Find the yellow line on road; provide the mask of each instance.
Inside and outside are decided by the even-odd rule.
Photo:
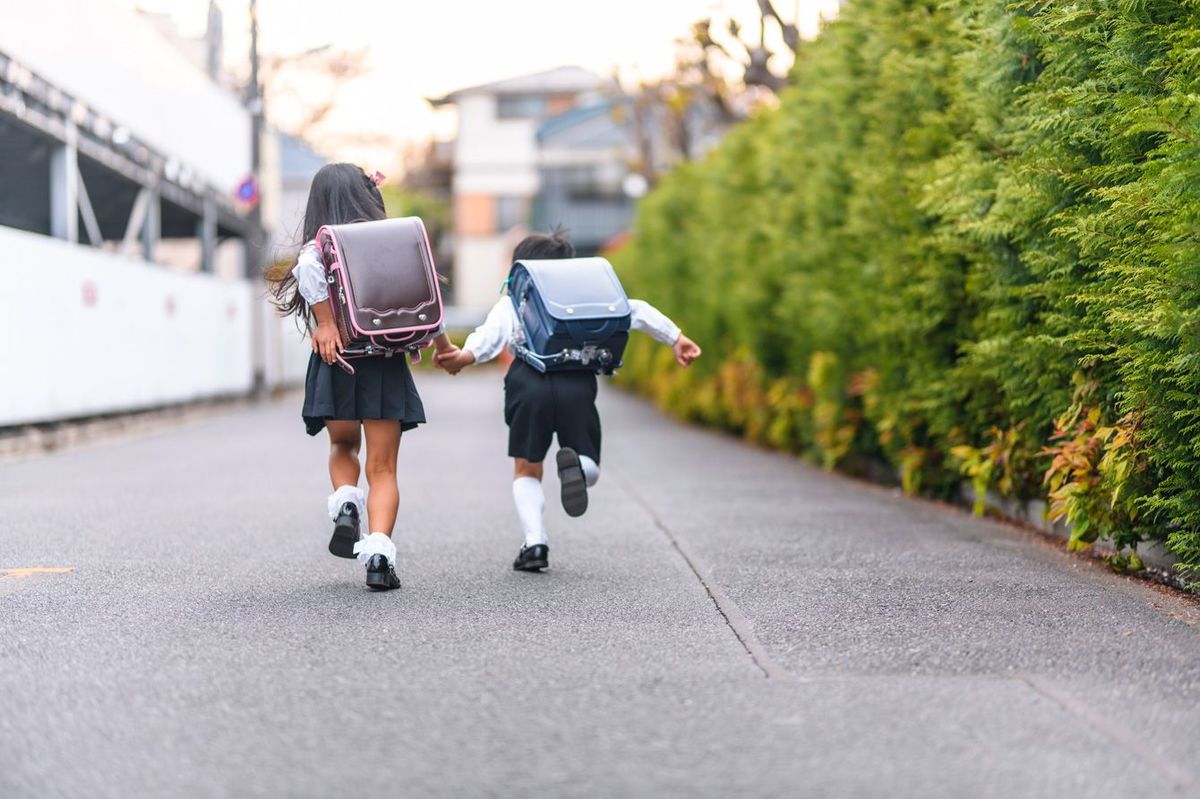
[[[0,569],[0,576],[5,577],[22,577],[37,574],[56,574],[69,573],[74,571],[75,567],[26,567],[24,568],[10,568]]]

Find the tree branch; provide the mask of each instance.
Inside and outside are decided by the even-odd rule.
[[[800,35],[797,26],[793,23],[788,23],[784,21],[770,0],[758,0],[758,5],[763,19],[773,18],[780,27],[784,43],[794,54],[798,53],[800,44]]]

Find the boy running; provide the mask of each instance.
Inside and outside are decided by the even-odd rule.
[[[525,540],[513,564],[514,570],[539,572],[548,567],[548,540],[544,527],[543,461],[556,434],[559,446],[556,458],[564,510],[574,518],[585,513],[588,503],[587,489],[595,485],[600,476],[601,423],[596,406],[597,374],[588,370],[541,373],[517,357],[505,376],[505,420],[509,428],[508,455],[514,459],[513,496]],[[471,364],[489,361],[524,337],[510,297],[505,296],[493,307],[482,324],[468,338],[462,349],[443,352],[435,356],[436,365],[454,375]],[[648,303],[630,299],[631,330],[639,330],[672,347],[677,362],[686,368],[701,354],[701,350],[672,321]],[[514,250],[513,261],[574,258],[575,248],[560,232],[549,235],[531,235],[520,242]]]

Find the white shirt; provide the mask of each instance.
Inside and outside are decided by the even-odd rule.
[[[477,364],[493,359],[512,343],[524,341],[524,334],[510,298],[504,295],[490,310],[485,320],[466,340],[462,350],[472,353]],[[664,344],[673,345],[681,333],[680,328],[670,319],[648,303],[640,300],[628,300],[631,311],[631,329],[646,333]]]
[[[301,248],[296,265],[290,271],[297,280],[299,291],[307,303],[311,306],[326,300],[329,295],[324,266],[318,254],[316,244],[310,241]]]

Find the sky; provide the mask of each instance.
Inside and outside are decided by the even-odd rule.
[[[442,96],[458,88],[565,65],[578,65],[608,76],[616,70],[624,78],[660,76],[671,69],[674,39],[687,33],[692,21],[714,14],[727,14],[750,23],[758,18],[755,0],[374,0],[259,0],[260,52],[295,53],[325,45],[348,49],[367,48],[369,73],[339,89],[335,107],[326,124],[333,133],[382,135],[395,142],[453,136],[454,114],[433,111],[424,98]],[[244,65],[248,42],[248,0],[222,0],[227,65],[235,69]],[[128,6],[172,14],[183,34],[198,35],[204,31],[208,0],[124,0]],[[798,20],[802,31],[811,36],[818,29],[820,18],[835,13],[838,0],[775,0],[781,14]],[[343,151],[328,154],[339,157],[356,156],[351,145],[326,145]],[[290,108],[272,109],[283,120]]]

